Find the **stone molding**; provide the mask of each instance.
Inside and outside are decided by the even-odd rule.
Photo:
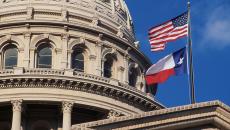
[[[6,70],[0,71],[0,77],[1,75],[0,84],[0,89],[15,88],[54,88],[70,90],[77,91],[81,91],[101,95],[115,99],[126,103],[132,106],[134,106],[144,111],[146,111],[164,108],[165,107],[149,96],[145,93],[138,90],[132,87],[121,83],[117,80],[113,79],[110,79],[94,75],[73,71],[73,75],[68,73],[72,70],[65,70],[69,72],[65,72],[64,70],[40,69],[25,69],[24,67],[23,71],[18,72],[15,75],[13,70]],[[68,75],[64,73],[70,74]]]
[[[86,128],[99,129],[103,130],[107,128],[116,129],[120,129],[124,130],[131,129],[138,129],[153,128],[157,130],[159,129],[161,130],[168,129],[168,128],[172,129],[178,125],[180,125],[180,128],[196,125],[197,119],[199,123],[200,124],[217,123],[217,126],[220,126],[226,129],[226,128],[230,128],[230,107],[226,105],[219,101],[213,101],[209,102],[206,102],[193,104],[182,106],[164,109],[141,113],[130,116],[126,116],[118,117],[115,119],[109,119],[98,121],[90,122],[76,125],[72,126],[73,130],[77,130],[77,128]],[[129,122],[128,124],[124,122]],[[148,120],[144,119],[148,118]],[[137,121],[135,124],[135,120]]]
[[[122,115],[122,114],[116,111],[112,110],[110,110],[107,117],[109,119],[113,119],[118,117]]]
[[[22,99],[18,99],[20,100],[11,100],[12,108],[13,106],[13,111],[17,111],[21,112],[22,110]]]

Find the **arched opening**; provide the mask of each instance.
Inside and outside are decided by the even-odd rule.
[[[114,57],[112,54],[107,54],[104,59],[103,72],[103,76],[107,78],[111,78],[113,75],[113,71]]]
[[[18,50],[16,46],[12,44],[9,45],[4,48],[4,69],[14,69],[12,68],[17,66],[18,56]]]
[[[72,61],[72,66],[71,64],[72,68],[73,69],[76,71],[84,72],[84,66],[85,68],[84,61],[84,48],[80,47],[76,47],[75,49],[74,47],[74,50],[72,54],[72,59],[71,57]]]
[[[45,43],[44,43],[40,45],[37,50],[37,68],[52,68],[52,49],[50,45],[51,44]]]

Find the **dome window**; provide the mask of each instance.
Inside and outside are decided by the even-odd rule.
[[[72,55],[72,69],[76,70],[77,71],[84,72],[84,60],[83,49],[81,48],[77,48],[75,49],[74,50],[74,51]]]
[[[51,45],[44,44],[40,46],[39,45],[37,56],[37,67],[40,68],[52,68],[52,50],[50,46]]]
[[[138,73],[137,75],[137,70],[135,68],[131,68],[129,71],[129,85],[135,87],[136,85],[137,79]]]
[[[110,54],[109,54],[105,56],[104,64],[103,68],[104,67],[103,73],[104,77],[109,78],[113,77],[112,76],[112,70],[114,59],[114,57]]]
[[[7,69],[14,69],[12,68],[17,66],[18,55],[18,51],[16,46],[14,45],[10,45],[8,46],[7,46],[4,52],[4,68]]]

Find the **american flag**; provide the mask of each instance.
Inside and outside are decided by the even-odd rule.
[[[157,26],[153,27],[149,30],[149,40],[151,47],[151,51],[161,51],[165,49],[165,44],[168,42],[170,42],[180,38],[188,35],[188,12],[186,12],[164,23]]]

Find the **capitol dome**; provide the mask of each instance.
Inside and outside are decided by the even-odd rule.
[[[126,4],[123,0],[1,0],[0,3],[0,70],[0,130],[72,130],[71,126],[82,123],[121,116],[127,116],[153,110],[164,108],[161,104],[146,94],[146,86],[144,78],[144,72],[152,64],[143,54],[139,48],[139,44],[135,39],[132,20]]]

